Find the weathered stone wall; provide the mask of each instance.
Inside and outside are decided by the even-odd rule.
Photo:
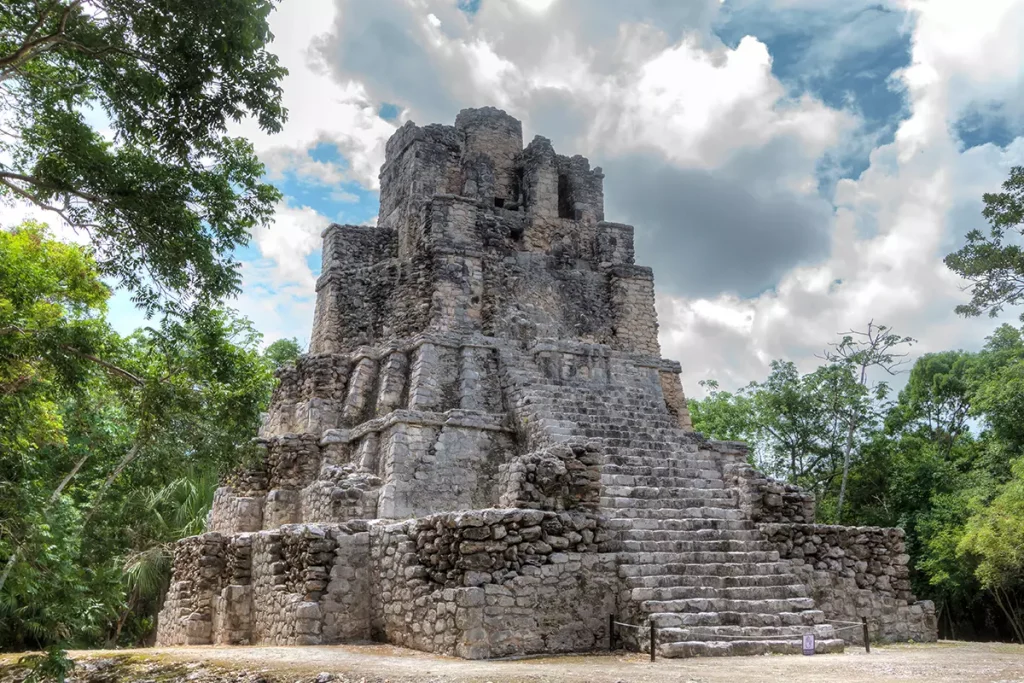
[[[614,317],[614,334],[613,347],[622,350],[639,352],[653,356],[660,356],[660,345],[658,339],[658,326],[654,306],[653,272],[646,267],[621,265],[611,268],[611,306]]]
[[[687,400],[682,387],[679,371],[673,370],[660,370],[659,375],[662,391],[667,409],[676,418],[680,428],[688,431],[692,430],[692,422],[688,407]]]
[[[228,478],[217,493],[207,528],[222,532],[252,531],[301,522],[332,523],[383,516],[406,517],[462,508],[490,507],[498,503],[497,471],[512,456],[514,436],[505,423],[504,399],[499,380],[497,340],[459,338],[449,335],[416,338],[404,344],[357,348],[351,355],[303,356],[294,368],[285,369],[259,444],[263,447],[262,461]],[[305,428],[298,433],[281,432],[296,427],[294,416],[316,401],[331,401],[331,410],[321,409],[317,420],[304,420]]]
[[[859,622],[862,617],[868,617],[872,639],[884,641],[908,641],[927,642],[936,640],[937,629],[934,606],[930,601],[917,601],[911,591],[908,566],[910,557],[906,552],[903,530],[897,528],[851,527],[814,524],[760,524],[758,528],[784,559],[791,560],[805,576],[814,593],[816,603],[830,620]],[[862,641],[860,632],[852,629],[842,636],[857,643]]]
[[[225,539],[220,533],[206,533],[177,541],[175,545],[171,584],[158,618],[157,642],[169,645],[187,645],[208,643],[212,641],[215,599],[220,590],[222,574],[225,568]]]
[[[736,456],[725,472],[728,483],[737,490],[741,507],[749,514],[751,520],[756,522],[775,523],[813,524],[815,520],[815,498],[812,494],[794,485],[781,482],[765,476],[746,462],[747,445],[739,442],[723,442],[722,448],[731,449],[735,452]]]
[[[256,533],[253,543],[253,605],[252,634],[253,642],[285,645],[336,642],[341,638],[360,639],[369,636],[369,578],[366,571],[369,556],[368,537],[365,523],[351,523],[343,525],[286,525],[276,530]]]
[[[374,574],[378,583],[374,591],[374,613],[379,615],[376,629],[391,642],[420,649],[473,658],[544,652],[569,652],[590,649],[607,638],[607,615],[614,612],[616,588],[614,556],[597,553],[596,535],[600,533],[596,517],[582,513],[559,513],[530,510],[491,509],[464,513],[437,515],[408,522],[371,527]]]
[[[557,511],[582,508],[596,510],[600,500],[601,490],[601,467],[603,459],[599,450],[591,445],[579,443],[564,443],[547,447],[541,450],[521,455],[501,467],[499,486],[502,493],[499,503],[502,507],[536,509]]]
[[[215,644],[249,644],[251,639],[253,613],[252,590],[252,534],[245,533],[232,536],[226,539],[225,550],[226,557],[224,571],[221,576],[221,590],[214,600],[212,626],[212,639]]]
[[[388,518],[401,518],[451,510],[490,507],[498,501],[497,475],[500,465],[512,456],[512,443],[509,434],[495,425],[474,422],[469,415],[463,427],[456,422],[412,424],[397,424],[381,436],[381,473],[385,482],[381,492],[379,508],[380,516]]]
[[[518,180],[515,166],[516,158],[522,150],[522,127],[520,121],[494,108],[462,110],[455,119],[455,128],[460,134],[462,144],[461,165],[461,195],[511,202],[518,198]]]

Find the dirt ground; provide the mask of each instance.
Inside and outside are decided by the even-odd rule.
[[[842,655],[778,656],[661,660],[651,664],[644,655],[633,654],[572,656],[496,661],[464,661],[382,645],[358,645],[303,647],[199,647],[104,651],[78,651],[70,654],[79,662],[128,655],[132,661],[158,665],[214,667],[221,671],[245,672],[259,680],[311,680],[344,682],[387,683],[467,683],[556,682],[633,683],[661,682],[698,683],[746,683],[769,681],[792,683],[912,681],[1009,683],[1024,682],[1024,645],[943,641],[937,644],[875,646],[870,654],[852,646]],[[15,657],[0,655],[0,665],[11,662]],[[333,675],[318,677],[322,671]],[[178,679],[199,677],[181,675]]]

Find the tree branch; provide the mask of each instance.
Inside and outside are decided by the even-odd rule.
[[[62,11],[57,30],[34,41],[30,39],[44,22],[52,7],[45,10],[27,38],[15,52],[5,57],[0,57],[0,82],[7,79],[24,63],[38,54],[47,50],[50,46],[66,40],[67,23],[73,10],[81,4],[83,0],[74,0]]]
[[[99,365],[112,373],[128,379],[138,385],[143,385],[146,383],[144,379],[134,374],[127,370],[95,356],[81,351],[67,344],[61,344],[60,348]]]

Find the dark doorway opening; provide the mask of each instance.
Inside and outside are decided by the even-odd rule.
[[[564,174],[560,174],[558,178],[558,214],[560,218],[574,218],[574,213],[572,207],[571,195],[568,177]]]

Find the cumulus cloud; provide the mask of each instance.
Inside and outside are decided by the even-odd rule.
[[[387,0],[371,4],[338,0],[333,29],[317,41],[317,50],[339,84],[359,83],[374,100],[400,103],[408,117],[422,122],[451,121],[461,107],[495,103],[523,119],[525,137],[543,133],[566,153],[585,153],[609,171],[606,187],[609,218],[636,222],[641,257],[660,265],[682,266],[660,271],[668,291],[705,295],[727,290],[750,295],[773,285],[788,267],[824,254],[832,215],[817,193],[816,167],[823,152],[836,146],[855,124],[854,117],[809,96],[792,97],[771,72],[771,57],[763,43],[749,36],[730,49],[708,31],[721,3],[631,3],[555,1],[542,8],[513,3],[484,2],[472,18],[440,1]],[[707,259],[705,253],[729,250],[729,258]]]
[[[380,102],[371,101],[364,87],[357,81],[338,82],[316,48],[318,29],[333,23],[336,10],[331,0],[292,0],[282,3],[270,17],[271,29],[275,36],[271,48],[289,72],[282,83],[284,104],[288,111],[288,120],[281,133],[269,135],[250,119],[233,126],[231,133],[248,137],[273,177],[280,179],[286,172],[322,184],[330,184],[346,180],[354,180],[369,188],[375,188],[380,165],[384,158],[384,144],[396,126],[376,115]],[[318,145],[332,145],[345,160],[345,165],[316,161],[308,153]]]
[[[259,228],[253,232],[253,240],[263,259],[272,264],[265,278],[279,288],[295,287],[307,291],[312,291],[316,280],[306,259],[321,248],[321,234],[331,222],[309,206],[294,207],[279,201],[271,226]]]
[[[638,260],[655,266],[664,355],[682,360],[688,390],[701,378],[713,376],[732,387],[763,375],[772,357],[792,358],[809,370],[817,353],[840,330],[863,326],[871,317],[921,339],[918,350],[978,346],[993,321],[957,321],[951,308],[965,296],[941,260],[969,228],[979,226],[980,194],[997,187],[1010,165],[1024,161],[1024,141],[964,149],[954,130],[965,115],[1021,121],[1024,63],[1020,41],[1024,7],[1007,0],[967,3],[956,0],[706,0],[681,3],[605,0],[483,1],[476,13],[465,13],[451,0],[286,1],[272,21],[291,73],[284,87],[292,118],[281,137],[257,139],[257,149],[273,169],[330,185],[343,177],[375,190],[385,140],[401,121],[450,122],[462,106],[497,105],[523,120],[525,137],[543,133],[565,154],[584,153],[604,168],[608,217],[637,224]],[[267,261],[263,278],[308,284],[313,276],[304,260],[320,243],[307,210],[285,206],[279,213],[288,238],[257,237]],[[772,46],[789,37],[809,42],[777,66]],[[323,143],[335,145],[346,163],[317,162],[307,152]],[[906,99],[879,112],[862,98],[880,91]],[[745,31],[724,41],[716,31],[740,17]],[[903,56],[900,70],[869,58],[881,51]],[[851,154],[867,160],[855,177],[842,179]],[[389,123],[376,114],[385,101],[402,112]],[[859,78],[872,80],[869,88],[844,87]],[[310,24],[325,32],[311,40]]]
[[[751,361],[780,357],[801,359],[806,368],[816,362],[812,355],[837,331],[862,326],[873,317],[921,340],[917,353],[957,347],[976,348],[993,326],[992,319],[957,320],[951,309],[965,297],[955,276],[942,264],[942,257],[956,247],[968,229],[982,225],[980,195],[999,186],[1011,165],[1024,163],[1024,137],[1002,149],[991,144],[960,152],[950,129],[962,104],[981,98],[1012,98],[1019,90],[1019,74],[995,58],[993,44],[1013,43],[1011,34],[1024,12],[1019,4],[1011,12],[1010,3],[988,3],[983,11],[956,3],[928,2],[909,6],[915,14],[912,63],[900,76],[910,97],[910,116],[900,124],[893,142],[873,150],[869,168],[857,179],[840,181],[836,188],[835,228],[830,255],[823,263],[789,271],[775,289],[751,300],[722,295],[708,299],[662,297],[661,308],[670,328],[663,336],[667,354],[690,360],[690,377],[727,376],[735,385],[752,370]],[[730,360],[709,352],[708,338],[715,340],[715,347],[729,349]],[[872,228],[865,237],[864,224]]]

